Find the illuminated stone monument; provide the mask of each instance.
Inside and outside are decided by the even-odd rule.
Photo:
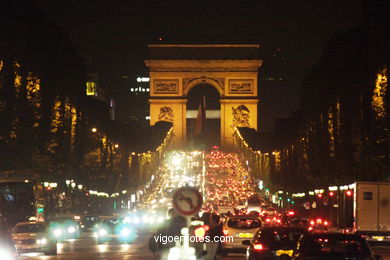
[[[257,129],[258,77],[258,70],[262,63],[258,58],[259,45],[252,44],[242,45],[166,45],[154,44],[148,45],[149,53],[149,59],[144,62],[149,69],[150,85],[150,124],[152,125],[159,121],[165,121],[172,122],[174,127],[173,132],[174,136],[173,143],[175,148],[183,148],[186,143],[186,111],[187,95],[192,88],[200,84],[207,84],[213,86],[220,94],[220,115],[221,125],[220,134],[222,147],[226,149],[233,148],[234,144],[233,137],[234,127],[249,127]]]

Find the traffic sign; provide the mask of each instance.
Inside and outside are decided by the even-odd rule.
[[[183,216],[191,216],[198,212],[201,209],[202,205],[202,196],[200,192],[196,188],[192,187],[183,187],[176,190],[173,195],[173,206],[174,208],[178,213],[179,214]]]

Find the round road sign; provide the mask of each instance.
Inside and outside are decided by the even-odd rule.
[[[183,187],[176,190],[173,195],[173,206],[174,208],[178,213],[179,214],[183,216],[191,216],[198,212],[201,209],[202,205],[202,196],[201,194],[196,188],[192,187]]]

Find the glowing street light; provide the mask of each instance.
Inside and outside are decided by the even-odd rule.
[[[65,182],[67,186],[69,186],[71,182],[70,180],[66,180]]]
[[[115,144],[114,146],[115,148],[119,148],[119,144]]]
[[[78,187],[78,188],[80,191],[83,187],[83,185],[79,184]]]
[[[94,133],[98,132],[97,131],[97,127],[96,129],[95,127],[90,130]]]
[[[71,185],[72,188],[75,188],[76,184],[75,182],[72,182]]]

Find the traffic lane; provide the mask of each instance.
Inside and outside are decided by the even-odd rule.
[[[373,252],[377,255],[381,255],[384,260],[390,260],[390,246],[385,246],[381,247],[372,247]],[[241,260],[245,259],[245,254],[229,254],[228,256],[224,257],[220,255],[217,256],[217,259],[220,260]]]
[[[381,255],[384,260],[390,260],[390,246],[374,246],[376,247],[372,247],[373,253],[377,255]]]
[[[43,254],[37,253],[23,254],[18,258],[19,260],[38,259],[52,260],[57,259],[87,259],[95,260],[96,258],[101,259],[118,259],[153,260],[155,258],[148,248],[148,240],[151,233],[145,232],[140,232],[138,238],[133,243],[127,244],[106,243],[98,245],[95,238],[90,234],[83,234],[81,238],[72,240],[68,240],[62,243],[57,243],[58,252],[57,256],[46,256]]]

